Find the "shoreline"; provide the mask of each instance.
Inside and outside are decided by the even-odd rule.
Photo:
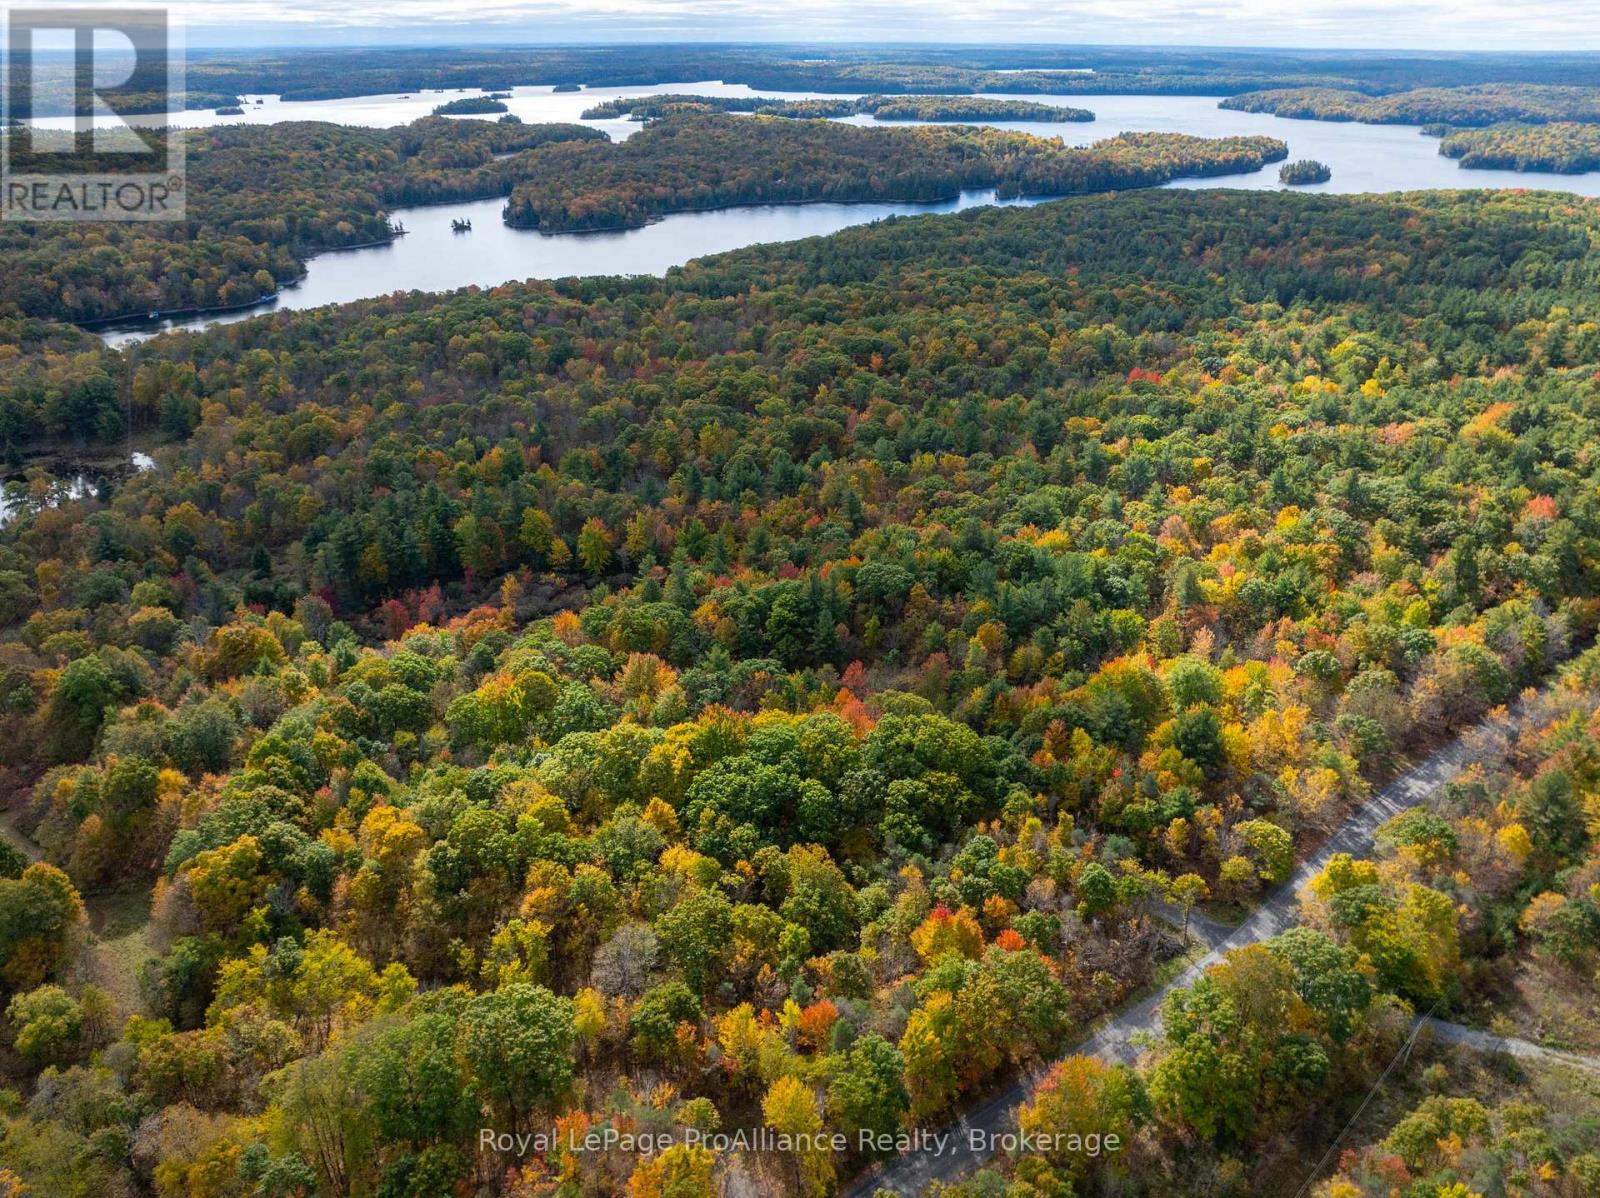
[[[133,325],[140,322],[183,319],[242,311],[267,304],[274,300],[284,291],[297,286],[306,278],[309,271],[302,271],[300,275],[280,286],[277,291],[234,304],[163,310],[142,314],[136,312],[69,322],[79,328],[92,333],[136,330],[119,330],[111,327],[118,324]],[[373,242],[340,248],[350,249],[373,248],[389,242]]]
[[[954,195],[943,195],[932,198],[906,198],[874,197],[862,199],[763,199],[680,208],[654,214],[639,222],[571,229],[546,230],[537,225],[531,225],[505,220],[506,226],[519,231],[539,233],[546,237],[625,232],[648,227],[677,215],[691,215],[745,208],[805,206],[819,204],[856,205],[889,204],[941,204],[959,200],[964,195],[987,192],[993,193],[997,201],[1013,201],[1036,204],[1095,195],[1111,195],[1125,192],[1158,189],[1180,180],[1214,178],[1252,174],[1287,158],[1286,150],[1282,155],[1267,158],[1258,166],[1241,169],[1200,170],[1178,173],[1163,180],[1131,183],[1125,186],[1092,187],[1081,191],[1002,194],[998,184],[959,188]]]
[[[953,203],[970,194],[990,193],[994,200],[974,207],[1036,204],[1095,195],[1113,195],[1133,191],[1154,190],[1184,179],[1225,178],[1232,175],[1250,175],[1288,156],[1267,158],[1260,166],[1236,170],[1224,168],[1183,173],[1162,180],[1068,192],[1001,194],[997,185],[958,188],[955,193],[928,198],[870,198],[843,200],[817,198],[720,203],[683,208],[655,214],[642,221],[596,227],[551,230],[507,220],[502,208],[502,225],[514,231],[554,238],[626,233],[656,225],[672,217],[748,209],[821,205],[860,206],[901,204],[930,206]],[[348,245],[324,247],[306,256],[307,269],[273,293],[237,304],[163,311],[156,314],[155,321],[184,320],[242,312],[267,307],[308,278],[311,262],[321,254],[386,247],[409,231],[384,239]],[[152,318],[136,312],[69,323],[89,333],[144,332],[150,335],[195,330],[146,328]],[[509,199],[507,195],[488,195],[483,197],[406,203],[401,208],[439,208]],[[891,213],[880,220],[898,216],[949,215],[950,213]],[[379,292],[344,303],[377,297],[387,292]]]

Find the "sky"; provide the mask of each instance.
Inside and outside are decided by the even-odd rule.
[[[444,44],[473,42],[550,43],[685,41],[997,42],[1478,50],[1600,50],[1600,0],[898,0],[582,0],[175,0],[167,6],[182,15],[190,47],[232,45]],[[151,0],[110,0],[110,5],[148,6]]]

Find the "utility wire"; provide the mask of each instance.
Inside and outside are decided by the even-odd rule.
[[[1417,1017],[1409,1035],[1393,1056],[1385,1069],[1371,1088],[1357,1109],[1296,1192],[1295,1198],[1302,1198],[1320,1174],[1351,1129],[1365,1111],[1396,1065],[1404,1058],[1408,1058],[1410,1051],[1426,1022],[1434,1013],[1440,1004],[1437,1000],[1425,1016]]]

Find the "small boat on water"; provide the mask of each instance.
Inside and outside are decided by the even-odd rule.
[[[453,218],[451,222],[452,230],[458,233],[472,231],[472,223],[470,219]]]

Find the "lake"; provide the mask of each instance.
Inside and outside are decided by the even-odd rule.
[[[623,274],[657,275],[694,258],[753,244],[794,240],[896,215],[952,211],[994,201],[993,192],[975,192],[939,204],[827,203],[757,206],[671,216],[647,227],[619,232],[547,235],[503,226],[501,199],[395,210],[392,215],[409,233],[391,245],[320,254],[309,261],[307,277],[268,305],[236,313],[174,321],[139,321],[102,332],[109,344],[124,344],[175,328],[194,328],[276,312],[346,302],[402,290],[440,291],[533,278]],[[1417,127],[1295,120],[1219,109],[1215,97],[1029,95],[1026,100],[1091,108],[1097,119],[1088,123],[986,122],[1079,145],[1127,131],[1183,132],[1204,136],[1263,134],[1287,141],[1291,159],[1316,158],[1331,166],[1331,181],[1298,190],[1343,193],[1449,188],[1540,188],[1600,197],[1600,173],[1566,176],[1462,169],[1437,153],[1438,140],[1422,136]],[[459,92],[425,92],[322,101],[284,102],[270,96],[246,106],[246,118],[220,118],[209,112],[184,113],[177,124],[314,120],[381,127],[408,123]],[[609,97],[677,92],[725,96],[758,94],[746,87],[705,81],[555,94],[548,86],[515,88],[507,106],[526,122],[569,121],[591,125],[620,140],[641,127],[625,120],[579,121],[582,110]],[[1277,163],[1247,174],[1173,182],[1172,187],[1280,188]],[[472,232],[453,234],[449,224],[458,217],[472,220]],[[816,93],[762,93],[783,98],[808,98]],[[850,117],[851,124],[886,124],[867,117]]]
[[[673,215],[641,228],[612,232],[549,234],[511,228],[502,222],[503,199],[395,209],[390,217],[408,231],[387,245],[323,253],[309,260],[306,277],[266,304],[224,314],[174,320],[139,320],[99,329],[103,340],[114,346],[129,344],[164,331],[240,321],[272,312],[349,302],[399,290],[446,291],[473,285],[493,286],[513,280],[628,274],[659,275],[692,259],[752,244],[787,241],[828,233],[892,215],[947,212],[989,204],[1024,204],[1040,200],[996,200],[993,190],[968,192],[957,199],[938,203],[817,203],[751,206]],[[470,232],[454,233],[451,221],[466,218],[474,225]]]
[[[222,116],[211,110],[193,110],[165,117],[133,118],[136,123],[191,128],[230,124],[269,124],[292,121],[322,121],[353,126],[394,127],[427,116],[441,103],[465,95],[480,95],[479,88],[386,94],[313,101],[285,101],[274,95],[244,95],[244,115]],[[528,123],[562,122],[582,124],[605,131],[616,140],[624,139],[641,127],[639,123],[620,119],[581,121],[581,112],[610,98],[679,93],[712,96],[764,96],[785,99],[839,98],[838,94],[803,92],[754,91],[747,86],[726,84],[716,80],[592,89],[574,93],[555,93],[550,86],[526,86],[509,89],[508,109]],[[43,128],[71,128],[72,117],[38,119],[32,123]],[[115,118],[97,118],[102,125]]]

